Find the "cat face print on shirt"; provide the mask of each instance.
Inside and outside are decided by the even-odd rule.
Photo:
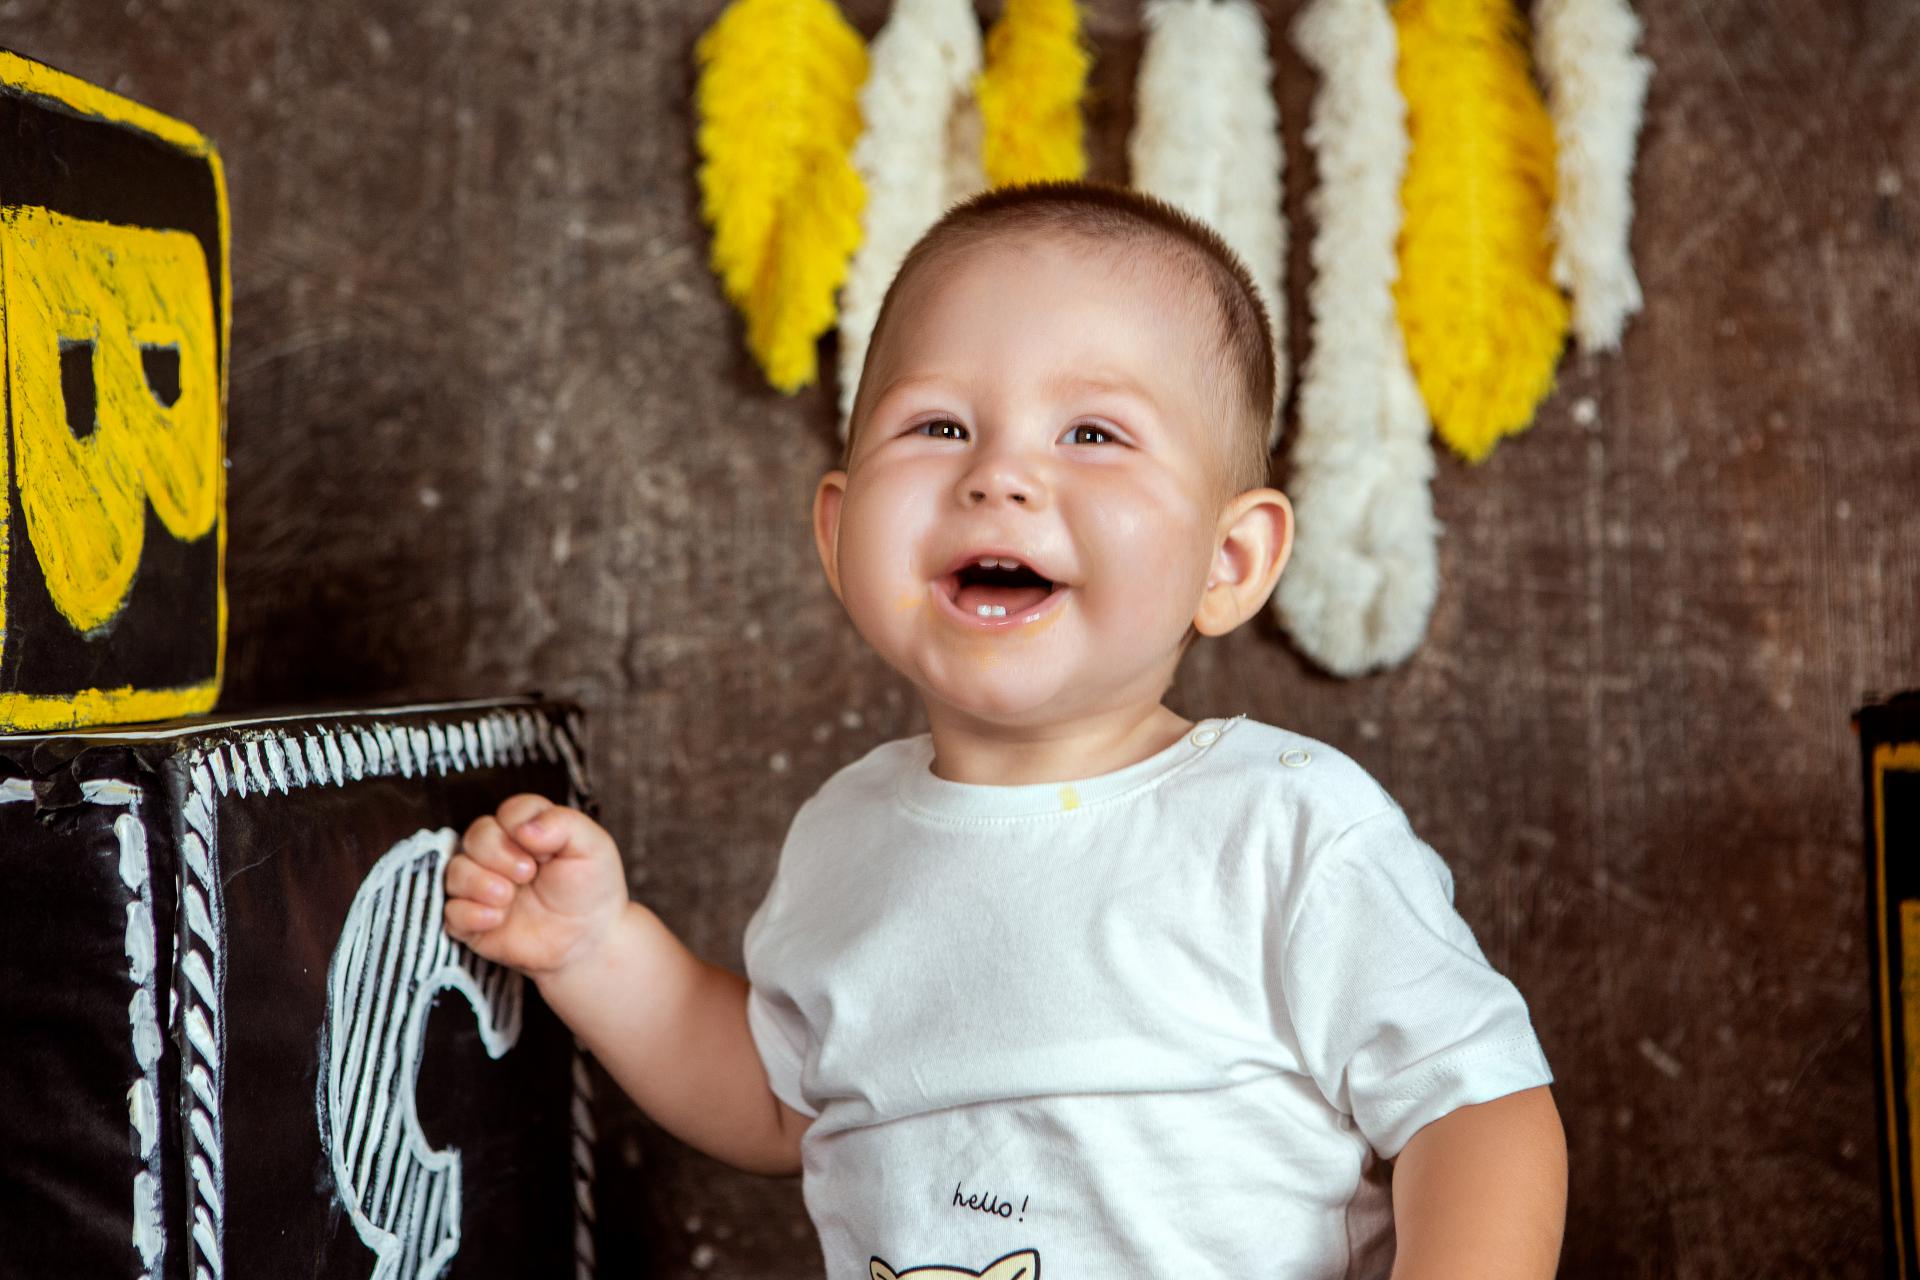
[[[870,1260],[870,1280],[1040,1280],[1040,1258],[1036,1250],[1024,1250],[998,1259],[982,1271],[937,1265],[914,1267],[898,1273],[877,1255]]]

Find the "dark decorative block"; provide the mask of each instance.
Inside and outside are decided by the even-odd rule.
[[[1872,989],[1875,1028],[1883,1211],[1888,1276],[1920,1278],[1920,1245],[1916,1241],[1916,1218],[1920,1218],[1920,1186],[1916,1185],[1915,1154],[1920,1140],[1920,692],[1909,692],[1856,713],[1863,754],[1867,859],[1869,954],[1873,958]]]
[[[524,979],[454,944],[442,931],[443,870],[464,826],[517,791],[588,804],[574,711],[531,699],[0,737],[0,868],[9,888],[0,952],[0,1236],[5,1276],[292,1276],[375,1278],[592,1276],[592,1127],[586,1071],[571,1037]]]
[[[7,488],[0,506],[0,728],[43,729],[191,715],[213,707],[223,675],[226,611],[224,589],[226,380],[230,299],[227,196],[218,154],[193,127],[27,58],[0,53],[0,377],[5,377],[0,469]]]

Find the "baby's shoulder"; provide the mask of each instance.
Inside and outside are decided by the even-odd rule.
[[[925,768],[932,756],[929,736],[921,735],[883,742],[830,776],[796,813],[795,824],[828,819],[847,811],[871,813],[875,805],[890,802],[897,794],[900,780],[905,773],[917,768]]]
[[[1241,809],[1260,818],[1262,826],[1284,832],[1288,845],[1309,849],[1327,841],[1350,826],[1397,808],[1391,797],[1363,766],[1331,745],[1291,730],[1242,717],[1221,724],[1201,770],[1195,771],[1195,802]]]

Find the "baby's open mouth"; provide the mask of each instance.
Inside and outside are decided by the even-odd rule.
[[[984,557],[964,566],[942,578],[941,586],[962,612],[981,617],[1002,617],[1017,616],[1046,600],[1054,591],[1055,583],[1015,559]]]

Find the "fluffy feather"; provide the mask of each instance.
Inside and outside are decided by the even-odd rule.
[[[1349,677],[1405,659],[1422,639],[1438,587],[1437,533],[1429,488],[1434,466],[1427,419],[1402,346],[1392,290],[1397,268],[1394,246],[1401,220],[1400,191],[1408,147],[1404,106],[1395,78],[1396,40],[1392,21],[1380,0],[1312,0],[1294,26],[1294,42],[1321,77],[1306,134],[1320,180],[1309,200],[1316,227],[1310,253],[1315,273],[1309,292],[1312,350],[1302,370],[1291,487],[1298,527],[1293,556],[1275,594],[1275,612],[1304,654],[1332,673]]]
[[[1148,35],[1137,84],[1136,122],[1129,144],[1133,184],[1211,224],[1243,259],[1259,288],[1275,330],[1278,385],[1284,400],[1286,376],[1284,265],[1287,235],[1282,199],[1283,157],[1264,18],[1248,0],[1149,0],[1144,14]],[[1280,423],[1277,414],[1268,445],[1276,442]]]
[[[950,204],[985,187],[978,160],[978,115],[971,108],[972,84],[981,67],[981,38],[971,0],[897,0],[892,15],[871,46],[869,75],[858,96],[865,127],[853,150],[853,161],[866,187],[867,200],[862,216],[863,234],[841,293],[839,360],[840,436],[845,439],[870,337],[884,296],[906,253]]]
[[[790,393],[817,377],[815,339],[835,321],[834,295],[860,236],[861,184],[849,154],[859,131],[858,91],[867,71],[863,41],[828,0],[733,0],[696,46],[698,133],[704,215],[714,228],[712,263],[727,296],[745,314],[748,345],[774,387]]]
[[[1634,206],[1630,181],[1652,63],[1635,51],[1641,27],[1627,0],[1540,0],[1535,13],[1535,52],[1547,90],[1557,141],[1557,192],[1552,213],[1553,279],[1572,293],[1572,327],[1584,351],[1616,349],[1625,323],[1643,304],[1628,245]]]
[[[1484,458],[1500,438],[1525,428],[1550,388],[1568,324],[1567,302],[1551,280],[1548,217],[1554,186],[1553,128],[1529,74],[1523,20],[1510,0],[1398,0],[1392,10],[1399,40],[1398,79],[1407,107],[1411,148],[1402,194],[1404,212],[1397,297],[1408,354],[1437,431],[1452,448],[1473,462]]]
[[[1081,178],[1086,170],[1081,109],[1091,58],[1081,41],[1079,14],[1075,0],[1006,0],[1003,12],[987,34],[984,69],[975,86],[983,127],[982,152],[986,176],[993,186]]]

